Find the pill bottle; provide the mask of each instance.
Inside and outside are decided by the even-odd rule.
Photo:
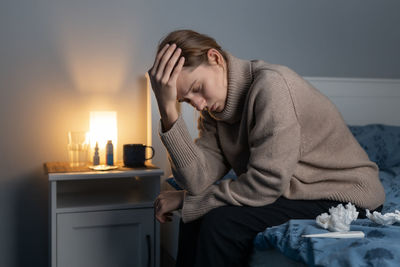
[[[112,166],[114,165],[113,154],[113,145],[111,140],[108,140],[106,147],[106,164]]]

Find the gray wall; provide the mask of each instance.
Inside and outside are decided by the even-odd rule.
[[[145,90],[136,81],[152,64],[156,44],[162,36],[172,30],[180,28],[191,28],[215,37],[225,49],[239,57],[250,59],[256,58],[289,66],[304,76],[326,76],[400,78],[400,66],[399,1],[353,0],[303,0],[201,1],[176,0],[170,1],[138,0],[72,0],[68,1],[34,0],[1,0],[0,5],[0,160],[2,171],[0,178],[0,266],[46,266],[48,257],[47,182],[42,169],[43,162],[66,160],[66,134],[68,130],[87,130],[89,110],[118,110],[119,144],[131,142],[144,143],[146,139],[145,122],[143,112],[145,108]]]

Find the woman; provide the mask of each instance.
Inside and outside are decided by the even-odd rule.
[[[268,227],[284,223],[290,219],[313,219],[333,206],[350,202],[354,203],[364,217],[363,209],[375,210],[383,204],[385,197],[384,191],[379,179],[377,165],[371,161],[352,135],[335,106],[324,96],[289,68],[260,61],[241,60],[226,52],[211,37],[188,30],[171,32],[159,45],[155,62],[149,72],[152,87],[156,97],[161,117],[160,137],[168,151],[175,180],[185,190],[161,192],[155,202],[156,218],[162,223],[169,221],[172,211],[182,208],[177,266],[245,266],[252,249],[252,241],[257,233]],[[199,136],[193,143],[182,118],[176,108],[176,100],[187,102],[201,112],[198,124]],[[238,179],[226,179],[219,181],[232,167]]]

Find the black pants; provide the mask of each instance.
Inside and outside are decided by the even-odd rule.
[[[209,267],[216,266],[220,267],[227,266],[231,267],[238,266],[242,267],[246,266],[253,248],[253,240],[258,232],[264,231],[266,227],[269,227],[281,224],[291,219],[314,219],[322,213],[328,212],[329,208],[336,206],[342,202],[323,200],[291,200],[281,197],[271,204],[260,207],[251,207],[225,206],[213,209],[201,218],[197,220],[187,223],[180,222],[179,242],[178,246],[177,267]],[[365,218],[365,210],[359,209],[359,218]],[[348,203],[342,203],[344,205]]]

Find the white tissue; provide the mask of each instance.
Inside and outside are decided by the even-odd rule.
[[[316,223],[320,226],[331,231],[339,232],[348,231],[350,230],[350,226],[351,222],[357,219],[359,213],[356,210],[355,206],[349,202],[344,208],[342,204],[340,204],[336,207],[333,207],[329,209],[330,216],[326,213],[319,215],[316,219]]]
[[[371,214],[369,210],[367,208],[366,211],[366,216],[371,220],[376,223],[384,225],[390,225],[396,223],[400,223],[400,211],[396,210],[395,209],[395,213],[387,213],[383,215],[379,212],[375,211]]]

